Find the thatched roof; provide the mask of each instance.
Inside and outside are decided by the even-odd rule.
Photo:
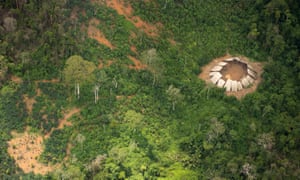
[[[210,72],[209,75],[211,77],[219,74],[220,75],[222,76],[223,75],[219,72]]]
[[[218,72],[222,70],[223,66],[215,66],[210,70],[213,71],[218,71]]]
[[[226,82],[224,87],[226,88],[226,91],[231,91],[231,86],[232,80],[228,79]]]
[[[250,84],[251,84],[255,81],[254,80],[250,75],[246,75],[248,76],[246,77],[249,83]]]
[[[230,58],[223,60],[226,62],[230,62],[234,60],[234,58]]]
[[[225,66],[229,63],[223,62],[219,62],[218,65],[221,66]]]
[[[243,78],[242,78],[241,82],[243,87],[246,88],[249,86],[249,83],[247,78],[245,77]]]
[[[211,77],[211,82],[212,80],[213,84],[216,84],[218,81],[222,76],[220,73],[218,74],[217,74]]]
[[[232,81],[231,84],[231,90],[235,92],[237,91],[237,81]]]
[[[247,71],[248,75],[249,75],[254,79],[256,79],[256,73],[250,69],[247,69]]]
[[[225,83],[225,80],[221,79],[220,78],[217,84],[217,85],[219,88],[223,88]]]
[[[226,88],[226,91],[230,91],[235,92],[242,90],[243,88],[247,88],[254,82],[257,77],[257,74],[253,67],[243,60],[238,57],[233,57],[224,60],[220,62],[210,70],[209,77],[213,84],[217,85],[217,87],[222,88]],[[232,63],[236,63],[239,62],[246,72],[245,73],[242,78],[238,80],[233,80],[229,78],[231,77],[229,76],[223,77],[223,73],[222,75],[224,68],[226,71],[226,66],[231,64]]]
[[[243,87],[240,81],[238,81],[237,84],[237,89],[238,91],[243,89]]]

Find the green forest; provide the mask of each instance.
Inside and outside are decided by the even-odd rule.
[[[7,180],[19,179],[28,180],[52,179],[63,180],[126,180],[196,180],[255,179],[274,180],[299,179],[300,175],[300,1],[295,0],[117,0],[0,0],[0,179]],[[235,56],[244,56],[255,62],[263,64],[262,80],[255,91],[240,98],[226,95],[224,88],[218,88],[206,82],[198,77],[202,68],[213,60],[228,54]]]

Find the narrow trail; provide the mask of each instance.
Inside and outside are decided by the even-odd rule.
[[[50,129],[52,130],[46,134],[45,134],[44,138],[47,139],[50,137],[54,130],[62,129],[66,126],[72,126],[72,123],[67,120],[75,114],[80,112],[80,109],[79,108],[75,108],[73,109],[69,111],[67,111],[69,112],[65,114],[63,119],[59,120],[59,124],[58,127]]]
[[[111,66],[114,62],[113,60],[109,60],[104,64],[102,60],[99,60],[99,63],[97,67],[98,69],[102,69],[102,68]]]
[[[134,63],[134,67],[133,65],[129,65],[129,68],[131,69],[140,70],[148,68],[147,67],[147,65],[143,64],[141,61],[134,57],[129,55],[128,58]]]
[[[110,48],[110,49],[114,49],[115,48],[112,44],[104,35],[97,27],[100,23],[99,19],[93,18],[89,21],[89,25],[87,29],[87,33],[89,37],[98,41],[98,43],[102,44]]]
[[[23,102],[25,103],[28,114],[32,114],[32,112],[33,106],[36,102],[35,98],[41,95],[42,93],[41,89],[39,88],[38,87],[38,83],[57,83],[61,80],[57,79],[53,79],[49,80],[40,80],[34,81],[34,82],[36,89],[35,88],[36,95],[30,98],[28,94],[24,94],[23,97]],[[13,77],[10,79],[14,82],[18,83],[22,83],[23,80],[21,78],[17,77]]]

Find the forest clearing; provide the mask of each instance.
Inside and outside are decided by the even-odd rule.
[[[0,2],[0,125],[0,179],[22,179],[39,180],[62,179],[70,180],[109,179],[134,179],[139,180],[148,179],[171,180],[192,179],[297,179],[300,175],[300,113],[300,62],[300,28],[300,1],[292,0],[239,1],[159,0],[145,1],[125,0],[69,0],[59,1],[18,0]]]

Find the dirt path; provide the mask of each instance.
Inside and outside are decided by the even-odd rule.
[[[110,49],[114,49],[115,48],[112,44],[104,35],[97,27],[100,23],[99,19],[93,18],[89,21],[89,25],[87,31],[89,37],[98,41],[99,43],[104,45],[110,48]]]
[[[147,66],[144,64],[139,60],[134,57],[129,55],[128,58],[134,63],[134,67],[133,65],[129,65],[129,68],[132,69],[139,70],[146,69]]]
[[[64,116],[64,118],[59,121],[58,127],[52,128],[50,132],[44,135],[44,137],[41,135],[29,133],[28,127],[24,133],[19,133],[13,132],[11,133],[13,137],[8,143],[8,152],[14,159],[16,163],[24,172],[24,173],[28,173],[32,172],[35,174],[40,174],[44,175],[60,167],[60,164],[52,165],[40,163],[38,160],[44,149],[43,141],[51,136],[51,133],[55,130],[64,128],[66,126],[70,126],[73,124],[67,120],[73,116],[73,115],[80,112],[80,108],[74,108],[67,112]],[[71,144],[68,144],[66,151],[67,156],[63,159],[67,160],[70,154]]]
[[[116,10],[119,15],[123,15],[129,21],[134,24],[135,27],[141,30],[147,34],[149,36],[153,37],[157,37],[158,35],[158,27],[163,26],[159,23],[155,25],[146,22],[141,19],[141,18],[137,16],[133,16],[133,9],[131,5],[127,2],[125,4],[124,0],[104,0],[103,1],[91,0],[92,3],[96,3],[103,4],[104,1],[105,1],[105,4],[109,7]]]
[[[50,137],[54,130],[62,129],[66,126],[72,126],[72,123],[67,120],[75,114],[80,112],[80,109],[79,108],[75,108],[69,111],[67,112],[69,113],[64,114],[64,118],[60,120],[59,119],[59,123],[58,127],[50,129],[52,130],[46,134],[45,134],[44,138],[46,139]]]
[[[97,67],[98,69],[102,69],[102,68],[111,66],[114,62],[113,60],[109,60],[104,64],[102,60],[99,60],[99,63]]]
[[[32,111],[34,103],[36,103],[35,97],[29,98],[30,97],[26,94],[24,95],[23,96],[23,102],[25,103],[28,114],[32,114]]]
[[[136,54],[138,54],[136,46],[132,45],[130,48],[130,50]]]
[[[45,79],[43,80],[39,80],[35,81],[36,85],[38,83],[57,83],[61,81],[58,79],[51,79],[49,80]]]
[[[246,94],[254,92],[261,81],[262,80],[261,75],[263,71],[263,64],[258,62],[254,62],[250,61],[247,57],[241,56],[237,56],[248,64],[252,66],[257,73],[257,78],[254,82],[251,87],[243,89],[239,91],[235,92],[226,92],[226,95],[230,96],[234,96],[238,99],[240,99],[246,95]],[[198,77],[203,80],[207,83],[210,84],[211,82],[209,75],[210,70],[220,62],[224,60],[225,59],[230,58],[233,56],[229,54],[226,54],[225,56],[214,59],[208,64],[202,67],[201,70],[202,70]],[[234,72],[232,71],[237,71],[242,69],[235,67],[234,68],[230,70],[231,76],[234,75],[236,79],[238,75],[239,76],[240,76],[244,73],[242,72]]]
[[[24,81],[19,77],[15,76],[11,76],[11,80],[16,83],[19,84],[20,84]]]
[[[29,94],[24,94],[23,97],[23,102],[25,103],[28,114],[32,114],[32,112],[33,106],[36,102],[35,98],[41,95],[42,92],[40,88],[38,88],[38,83],[58,83],[59,81],[59,79],[53,79],[49,80],[38,80],[34,82],[35,84],[36,90],[35,88],[36,94],[35,96],[30,98],[28,95]],[[21,78],[13,77],[12,76],[12,81],[21,83],[22,81],[22,79]]]
[[[67,161],[69,158],[71,153],[72,145],[70,142],[67,144],[66,153],[66,155],[63,160],[63,161]]]

